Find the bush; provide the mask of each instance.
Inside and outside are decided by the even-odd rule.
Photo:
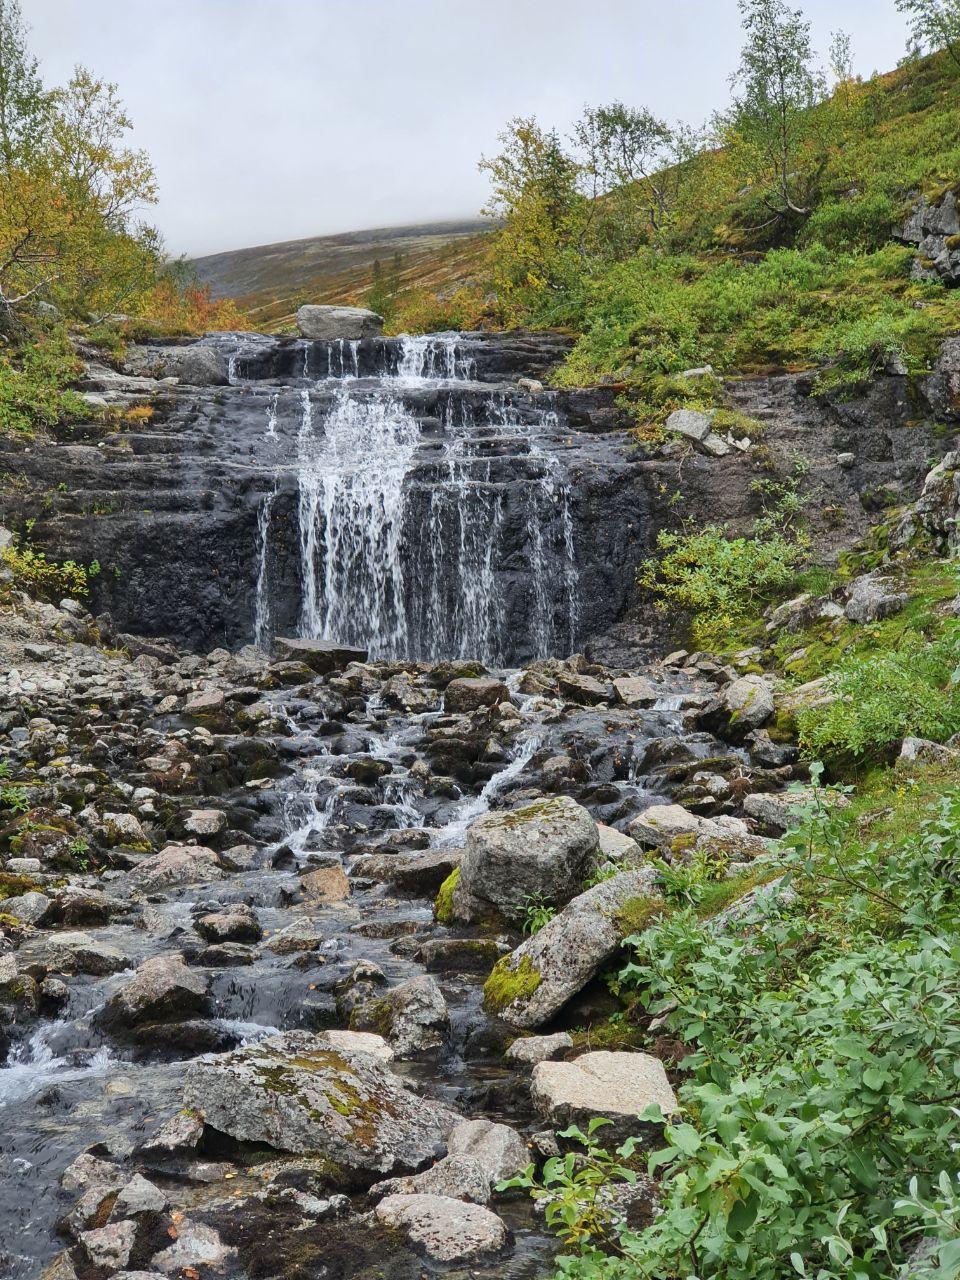
[[[772,599],[791,591],[807,551],[804,539],[764,528],[750,536],[730,537],[721,526],[711,525],[695,532],[679,533],[661,531],[656,542],[661,558],[645,562],[639,574],[639,583],[692,615],[694,631],[700,644],[721,648],[729,641],[729,632],[746,618],[758,616]]]
[[[4,548],[0,555],[0,561],[12,573],[14,585],[32,595],[55,601],[67,597],[86,596],[89,592],[89,577],[92,571],[99,571],[99,566],[95,564],[90,570],[70,560],[58,564],[47,559],[44,553],[36,551],[28,545],[22,548],[15,545]]]
[[[941,741],[960,730],[960,687],[957,683],[957,664],[960,659],[960,624],[953,623],[932,643],[914,632],[907,633],[897,650],[851,656],[827,677],[832,701],[802,708],[797,714],[800,742],[813,753],[832,758],[878,758],[891,749],[906,735]]]
[[[581,1280],[674,1280],[678,1277],[721,1277],[725,1280],[875,1280],[912,1275],[941,1279],[956,1275],[960,1238],[956,1173],[960,1115],[956,1107],[956,1064],[960,1046],[960,954],[955,945],[957,910],[953,885],[944,873],[960,856],[960,791],[953,789],[906,839],[882,849],[856,841],[857,818],[830,804],[816,805],[804,828],[786,841],[783,868],[795,892],[754,908],[735,931],[718,933],[684,911],[626,941],[636,954],[619,979],[688,1046],[677,1114],[664,1125],[664,1145],[649,1156],[648,1171],[662,1171],[662,1211],[644,1231],[610,1226],[590,1216],[605,1185],[629,1180],[629,1150],[607,1158],[592,1149],[582,1166],[552,1164],[539,1182],[529,1170],[522,1180],[552,1207],[551,1221],[571,1252],[559,1260],[561,1274]],[[921,1233],[933,1241],[928,1268],[909,1272],[906,1263]]]
[[[82,397],[67,389],[67,384],[79,374],[80,366],[63,331],[54,331],[0,350],[0,431],[31,435],[40,427],[50,427],[68,419],[88,419],[91,415],[91,408]]]
[[[818,242],[830,249],[841,252],[878,250],[889,241],[892,229],[901,211],[888,193],[875,191],[854,199],[830,200],[816,209],[807,222],[803,237],[806,244]]]

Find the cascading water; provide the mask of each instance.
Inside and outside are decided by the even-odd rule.
[[[297,371],[300,400],[295,459],[301,588],[299,634],[367,648],[374,658],[476,658],[490,664],[571,652],[577,641],[579,586],[569,488],[563,465],[546,441],[560,432],[554,412],[517,401],[515,388],[477,384],[475,361],[454,334],[378,342],[303,343]],[[258,512],[255,642],[261,646],[269,642],[272,615],[267,577],[272,499],[264,499]],[[278,390],[268,402],[266,435],[283,447]]]

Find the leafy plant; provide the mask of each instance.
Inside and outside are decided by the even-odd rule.
[[[0,807],[7,809],[16,814],[26,813],[30,808],[29,794],[26,788],[19,786],[5,786],[0,788]]]
[[[44,553],[37,551],[28,543],[24,545],[15,544],[5,547],[0,554],[0,559],[12,573],[15,584],[31,594],[58,601],[65,596],[87,596],[89,589],[90,571],[70,559],[61,563],[49,561]]]
[[[522,932],[526,935],[532,935],[538,932],[556,916],[556,908],[545,902],[540,894],[527,894],[523,900],[524,904]]]

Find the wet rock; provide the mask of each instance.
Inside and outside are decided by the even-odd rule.
[[[313,672],[322,675],[342,670],[352,662],[364,663],[368,655],[365,650],[323,640],[302,638],[277,637],[274,642],[274,647],[281,660],[303,663]]]
[[[364,855],[353,864],[352,873],[354,877],[366,877],[389,884],[396,890],[418,896],[432,897],[455,868],[460,865],[462,854],[458,849],[441,849],[435,851],[406,855],[394,853],[381,855]]]
[[[197,1060],[188,1067],[184,1093],[185,1104],[202,1112],[208,1126],[237,1140],[263,1143],[282,1151],[323,1156],[330,1164],[332,1177],[341,1183],[414,1170],[444,1153],[444,1139],[458,1119],[447,1108],[413,1094],[383,1066],[366,1054],[348,1054],[332,1050],[305,1032],[288,1032],[218,1057]]]
[[[167,1195],[154,1184],[139,1174],[135,1174],[127,1184],[120,1190],[112,1212],[112,1218],[117,1219],[149,1212],[161,1212],[169,1203]]]
[[[572,1036],[566,1032],[558,1032],[551,1035],[532,1036],[515,1040],[506,1050],[504,1056],[510,1061],[532,1066],[538,1063],[559,1057],[567,1050],[572,1048],[574,1043]]]
[[[210,1005],[205,981],[201,975],[186,966],[181,955],[155,955],[140,965],[132,979],[108,999],[98,1019],[112,1034],[122,1036],[140,1025],[179,1021],[209,1012]]]
[[[429,972],[452,972],[456,973],[475,972],[487,973],[505,949],[504,944],[493,939],[479,938],[437,938],[428,940],[420,944],[414,957]]]
[[[609,1118],[614,1123],[603,1132],[612,1139],[627,1131],[649,1136],[657,1127],[638,1123],[637,1117],[653,1104],[658,1105],[666,1116],[676,1111],[677,1101],[660,1060],[644,1053],[631,1052],[592,1051],[568,1062],[543,1062],[534,1067],[531,1082],[531,1096],[539,1112],[558,1129],[573,1123],[584,1125],[594,1116]]]
[[[43,963],[53,971],[88,974],[94,976],[104,976],[129,967],[129,961],[117,948],[96,940],[84,932],[74,931],[57,934],[40,944],[39,955]]]
[[[478,1118],[458,1123],[448,1136],[448,1150],[451,1155],[457,1154],[470,1156],[480,1163],[492,1185],[521,1171],[530,1161],[530,1155],[525,1143],[517,1131],[508,1125],[483,1118]]]
[[[225,910],[206,914],[197,919],[194,926],[197,932],[207,941],[214,944],[229,943],[258,942],[262,934],[261,924],[255,911],[246,905],[236,905]]]
[[[447,685],[444,692],[444,710],[449,713],[469,713],[484,707],[490,707],[510,701],[510,693],[508,688],[503,682],[488,678],[459,678],[451,681]]]
[[[218,1232],[211,1227],[184,1217],[177,1225],[177,1237],[171,1245],[153,1256],[150,1266],[168,1276],[182,1276],[187,1268],[204,1268],[203,1274],[216,1274],[224,1269],[229,1259],[236,1254],[236,1249],[224,1245]]]
[[[384,322],[383,318],[370,309],[355,306],[304,304],[296,312],[296,323],[302,337],[315,340],[355,340],[380,337]]]
[[[661,695],[662,691],[654,682],[643,676],[633,676],[614,679],[612,683],[615,694],[621,703],[629,708],[639,708],[653,705]]]
[[[888,580],[871,575],[862,575],[850,584],[847,601],[844,608],[844,613],[848,620],[862,624],[886,617],[901,610],[909,599],[906,594],[892,591]]]
[[[199,1113],[187,1109],[180,1112],[164,1123],[151,1139],[144,1143],[140,1149],[143,1155],[168,1155],[192,1150],[198,1145],[203,1133],[204,1123]]]
[[[398,1058],[410,1058],[439,1049],[444,1045],[449,1034],[449,1016],[443,995],[435,979],[425,974],[411,979],[389,991],[383,998],[358,1008],[351,1019],[351,1027],[374,1029],[386,1035]]]
[[[197,718],[212,717],[218,716],[224,713],[226,704],[224,692],[217,690],[209,690],[196,693],[186,700],[183,709],[183,713],[188,716]]]
[[[379,1199],[389,1195],[405,1195],[420,1194],[444,1196],[483,1205],[489,1202],[491,1195],[491,1181],[484,1167],[472,1156],[461,1154],[453,1154],[445,1157],[430,1168],[421,1173],[408,1177],[389,1179],[374,1185],[370,1190],[370,1197]]]
[[[89,1261],[94,1266],[115,1270],[123,1266],[129,1261],[136,1238],[136,1225],[132,1221],[124,1220],[82,1233],[79,1239]]]
[[[2,901],[2,913],[30,926],[39,926],[46,922],[52,914],[53,900],[41,892],[31,891],[24,894],[7,898]]]
[[[129,875],[131,886],[147,894],[168,887],[207,882],[224,878],[225,873],[220,866],[215,851],[203,846],[183,845],[171,845],[140,863]]]
[[[257,953],[252,947],[236,942],[227,942],[220,944],[214,944],[205,948],[196,955],[195,962],[199,967],[218,968],[223,968],[252,965],[256,959]]]
[[[637,907],[647,910],[656,900],[656,873],[651,866],[618,873],[574,898],[560,913],[496,965],[484,987],[484,1005],[511,1025],[523,1028],[536,1027],[548,1021],[574,996],[586,986],[635,925]]]
[[[610,700],[609,687],[592,676],[565,672],[561,672],[556,679],[560,693],[568,701],[584,706],[595,705]]]
[[[324,939],[319,929],[319,921],[309,918],[304,918],[295,921],[272,934],[263,944],[266,949],[280,955],[317,951]]]
[[[311,902],[322,904],[330,904],[343,901],[350,896],[350,883],[341,865],[311,870],[302,875],[300,881],[301,892]]]
[[[505,1224],[491,1211],[481,1206],[437,1195],[389,1195],[377,1205],[375,1212],[377,1220],[386,1226],[401,1231],[412,1243],[429,1257],[440,1262],[464,1261],[503,1249],[509,1238]]]
[[[588,812],[568,797],[552,797],[514,810],[487,814],[469,827],[459,878],[452,896],[452,917],[471,921],[492,913],[515,917],[523,911],[527,899],[537,897],[556,906],[570,900],[595,865],[598,857],[599,841],[596,824]]]

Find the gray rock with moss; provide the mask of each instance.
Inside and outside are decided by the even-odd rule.
[[[568,797],[555,796],[510,811],[490,813],[477,820],[468,830],[463,860],[451,900],[452,918],[470,922],[496,916],[517,919],[523,912],[528,900],[535,897],[553,905],[562,905],[571,900],[599,859],[598,827],[588,811]]]
[[[595,976],[605,961],[615,952],[623,937],[634,929],[656,900],[656,873],[651,866],[622,871],[574,898],[563,911],[496,965],[483,990],[486,1008],[517,1028],[531,1028],[548,1021]]]
[[[277,1150],[319,1156],[329,1163],[330,1182],[340,1185],[367,1185],[378,1177],[414,1171],[445,1154],[445,1137],[461,1118],[441,1104],[418,1097],[369,1054],[332,1050],[315,1035],[297,1031],[278,1035],[229,1053],[197,1059],[188,1069],[184,1089],[184,1104],[202,1113],[207,1126],[238,1141],[263,1143]]]

